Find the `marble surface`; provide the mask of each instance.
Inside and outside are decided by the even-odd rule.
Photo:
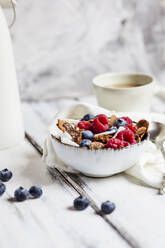
[[[96,74],[111,71],[138,71],[148,73],[152,73],[163,85],[165,73],[164,69],[165,63],[165,45],[164,41],[165,33],[165,0],[148,0],[138,1],[120,0],[116,1],[110,0],[95,0],[91,1],[75,0],[70,1],[44,0],[23,0],[18,2],[17,11],[17,20],[11,31],[12,35],[18,75],[22,99],[30,100],[41,99],[50,99],[61,96],[75,96],[92,93],[91,80]]]

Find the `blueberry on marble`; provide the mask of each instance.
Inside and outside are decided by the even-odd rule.
[[[91,140],[94,136],[94,135],[91,131],[87,130],[86,131],[82,131],[82,139],[87,139]]]
[[[112,131],[110,132],[116,133],[118,130],[116,126],[112,126],[114,127],[110,127],[107,131]]]
[[[6,187],[4,183],[0,183],[0,196],[2,196],[6,190]]]
[[[89,139],[83,139],[79,144],[80,147],[89,147],[91,143],[91,140]]]
[[[75,209],[78,210],[82,210],[86,209],[89,205],[90,204],[89,200],[85,197],[79,196],[81,197],[76,198],[73,203]]]
[[[29,190],[29,193],[35,198],[39,198],[43,193],[43,192],[40,186],[38,185],[34,185],[36,186],[32,186]]]
[[[30,195],[29,191],[28,190],[23,188],[24,187],[19,187],[19,188],[15,190],[14,195],[16,200],[19,201],[24,201],[28,199],[29,199]]]
[[[5,182],[9,181],[12,177],[12,172],[11,171],[7,169],[2,169],[4,170],[0,171],[0,180],[4,182]]]
[[[80,120],[83,121],[87,121],[92,120],[96,117],[95,116],[91,114],[88,114],[84,115],[84,117]]]
[[[109,201],[107,201],[103,203],[102,202],[101,209],[104,214],[110,214],[114,211],[116,207],[114,203]]]
[[[127,126],[128,125],[126,120],[125,120],[121,118],[116,120],[115,120],[113,125],[118,128],[121,126]]]

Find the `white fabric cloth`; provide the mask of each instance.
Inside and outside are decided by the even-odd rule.
[[[150,141],[147,146],[145,152],[144,156],[140,158],[138,163],[134,164],[131,168],[125,171],[125,173],[134,177],[138,179],[146,185],[156,188],[161,188],[162,179],[165,174],[165,162],[162,155],[161,151],[157,149],[157,146]],[[102,113],[106,114],[109,116],[116,111],[109,111],[100,107],[84,103],[80,103],[69,106],[56,114],[56,115],[50,126],[51,133],[53,132],[52,128],[54,124],[58,118],[63,119],[80,119],[84,114],[91,113],[95,115]],[[49,134],[45,142],[44,149],[43,159],[46,164],[51,167],[57,167],[66,171],[78,173],[70,168],[61,161],[60,161],[53,148],[50,135]],[[150,124],[154,121],[159,122],[165,125],[165,115],[153,113],[149,114],[135,113],[116,113],[117,116],[130,116],[133,120],[137,121],[140,119],[147,119],[150,123]],[[161,133],[159,137],[157,137],[157,142],[164,140],[165,136],[165,129]]]

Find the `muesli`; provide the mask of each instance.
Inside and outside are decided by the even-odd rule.
[[[148,133],[149,123],[148,121],[143,119],[138,121],[139,122],[134,122],[131,118],[127,117],[120,117],[113,115],[109,117],[104,114],[100,114],[96,116],[90,114],[86,114],[80,121],[75,123],[64,120],[58,120],[57,126],[63,133],[67,133],[70,135],[72,142],[74,142],[80,147],[86,147],[89,149],[104,149],[108,148],[115,149],[119,149],[133,145],[141,142],[148,137]]]

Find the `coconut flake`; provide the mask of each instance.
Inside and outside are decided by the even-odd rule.
[[[50,127],[50,133],[58,139],[62,140],[61,141],[61,143],[62,143],[78,147],[79,145],[76,143],[72,141],[72,137],[71,136],[68,132],[64,132],[60,129],[59,129],[57,125],[58,121],[58,119],[57,119],[54,124]],[[77,124],[78,122],[77,120],[69,119],[63,119],[66,121],[70,122],[72,124]]]
[[[64,132],[63,134],[62,132],[60,139],[61,137],[61,142],[65,144],[76,146],[78,147],[79,145],[76,143],[72,141],[72,138],[70,134],[66,132]]]
[[[96,134],[93,136],[96,137],[102,135],[107,135],[115,133],[115,131],[113,130],[109,131],[108,131]]]

